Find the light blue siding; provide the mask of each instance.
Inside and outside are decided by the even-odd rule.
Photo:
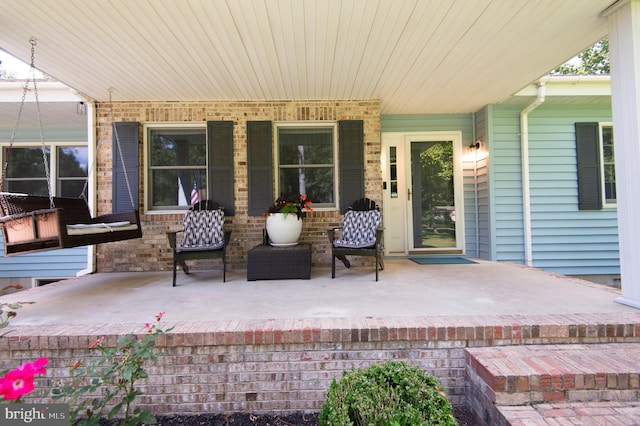
[[[533,266],[550,271],[566,274],[619,274],[618,236],[617,231],[617,211],[609,208],[597,211],[579,211],[578,206],[577,172],[574,123],[579,122],[608,122],[612,120],[610,104],[587,105],[573,104],[563,105],[548,103],[540,106],[529,115],[529,156]],[[524,263],[524,245],[522,211],[522,184],[520,170],[520,146],[519,131],[520,107],[495,105],[493,109],[494,115],[494,131],[492,135],[491,161],[494,172],[492,184],[495,189],[493,200],[496,229],[496,260]]]
[[[0,237],[0,278],[59,277],[73,277],[80,271],[87,268],[87,247],[81,247],[8,257],[4,257],[4,243]],[[46,142],[70,142],[87,143],[87,127],[74,127],[54,126],[43,128],[44,137]],[[15,146],[26,143],[40,145],[39,128],[31,128],[21,127],[16,131]],[[10,142],[13,129],[0,128],[0,142],[5,143]]]

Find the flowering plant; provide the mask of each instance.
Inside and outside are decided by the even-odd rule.
[[[300,221],[306,212],[311,212],[314,210],[309,206],[313,203],[309,200],[308,200],[306,195],[302,194],[297,196],[293,199],[277,198],[274,203],[262,215],[266,217],[271,213],[282,213],[284,214],[295,213]]]
[[[150,411],[132,407],[133,400],[142,393],[135,383],[148,377],[144,365],[146,361],[155,360],[154,345],[158,336],[172,329],[162,330],[159,324],[165,312],[160,312],[155,316],[157,324],[145,323],[145,329],[147,333],[143,335],[131,334],[118,337],[115,347],[108,347],[103,344],[105,337],[98,338],[89,348],[98,350],[100,356],[85,363],[81,358],[71,368],[72,383],[62,384],[52,390],[53,400],[63,400],[71,405],[70,419],[72,424],[80,426],[89,425],[100,425],[103,418],[111,421],[124,410],[124,418],[119,424],[126,426],[132,426],[142,424],[153,424],[157,421]]]
[[[27,362],[15,369],[8,372],[0,378],[0,396],[5,400],[19,400],[20,397],[29,393],[34,390],[34,380],[36,375],[46,374],[46,369],[44,368],[48,362],[47,358],[40,358],[32,362]]]

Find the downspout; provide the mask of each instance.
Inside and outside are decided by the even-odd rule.
[[[545,101],[546,86],[544,80],[538,81],[538,91],[537,98],[529,105],[521,111],[520,118],[521,140],[522,185],[523,211],[524,250],[524,257],[525,265],[529,266],[533,266],[532,238],[531,219],[530,190],[529,152],[528,115]]]

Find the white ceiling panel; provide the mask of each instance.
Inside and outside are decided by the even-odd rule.
[[[599,16],[614,0],[180,0],[0,0],[0,48],[29,63],[31,36],[37,39],[35,67],[93,99],[107,102],[111,86],[114,100],[184,100],[381,99],[382,114],[469,113],[488,103],[504,99],[606,35],[607,21]]]

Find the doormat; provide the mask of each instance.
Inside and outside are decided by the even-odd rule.
[[[436,264],[474,264],[478,263],[468,259],[460,256],[443,256],[432,255],[428,256],[413,256],[408,258],[416,263],[423,265]]]

